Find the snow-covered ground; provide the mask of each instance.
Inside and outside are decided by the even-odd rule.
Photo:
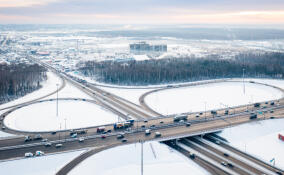
[[[4,175],[20,175],[18,174],[25,175],[53,175],[61,168],[67,163],[85,151],[86,150],[78,150],[78,151],[49,155],[40,157],[32,158],[21,159],[9,161],[0,162],[0,173]]]
[[[28,131],[43,131],[60,130],[58,129],[65,130],[65,118],[66,120],[66,129],[71,129],[85,127],[107,124],[117,122],[119,117],[112,113],[102,108],[95,104],[83,101],[67,101],[63,100],[58,102],[58,116],[56,116],[56,101],[51,101],[33,104],[19,109],[13,112],[7,116],[4,120],[5,124],[10,128],[17,130]]]
[[[14,105],[15,105],[29,101],[46,95],[56,90],[57,88],[56,84],[60,84],[58,85],[60,86],[62,82],[60,78],[53,73],[49,72],[47,72],[47,80],[41,84],[42,86],[43,87],[39,89],[20,98],[4,104],[0,105],[0,109]]]
[[[224,82],[222,83],[215,83],[204,85],[165,90],[156,92],[146,96],[145,101],[151,108],[163,114],[173,114],[186,112],[193,111],[200,111],[209,110],[213,109],[222,108],[248,104],[263,101],[279,99],[283,96],[282,92],[274,88],[262,85],[250,83],[245,83],[245,94],[244,92],[243,83],[239,82]]]
[[[141,144],[130,144],[132,145],[119,146],[99,153],[89,158],[80,164],[71,171],[68,175],[78,175],[82,174],[87,175],[91,175],[95,173],[97,175],[129,175],[140,174],[141,162]],[[166,175],[178,174],[181,175],[205,175],[209,174],[203,169],[187,158],[166,146],[157,142],[147,142],[143,144],[144,162],[144,174],[147,175],[161,174]],[[151,144],[154,151],[154,154],[151,148]]]
[[[13,136],[15,135],[4,132],[0,131],[0,139],[2,138],[11,137],[9,136]]]
[[[265,161],[265,162],[269,163],[269,161],[275,158],[275,165],[283,169],[284,169],[284,142],[278,139],[278,133],[284,133],[284,119],[276,119],[274,120],[269,120],[250,123],[245,124],[238,126],[226,129],[222,132],[219,135],[225,138],[234,146]]]

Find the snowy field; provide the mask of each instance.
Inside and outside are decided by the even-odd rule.
[[[151,108],[160,113],[165,114],[175,114],[177,113],[202,111],[207,110],[222,108],[248,104],[263,101],[273,100],[281,98],[283,96],[282,92],[276,89],[267,86],[250,83],[245,83],[245,94],[244,92],[243,83],[237,82],[224,82],[222,83],[214,83],[206,85],[201,85],[197,86],[174,89],[165,90],[150,94],[149,96],[146,96],[145,101]]]
[[[18,159],[18,160],[0,162],[0,166],[1,174],[6,175],[53,175],[61,168],[67,163],[79,155],[84,152],[84,150],[80,150],[78,151],[70,152],[66,153],[56,154],[39,157],[33,158]]]
[[[43,87],[39,89],[20,98],[4,104],[0,105],[0,109],[11,106],[11,105],[15,105],[29,101],[46,95],[56,90],[57,88],[56,84],[59,84],[59,88],[60,87],[62,82],[61,79],[54,74],[50,72],[47,72],[47,80],[41,84],[42,86]]]
[[[96,175],[129,175],[140,174],[141,156],[141,144],[132,144],[130,145],[120,146],[99,153],[89,158],[80,164],[71,171],[68,175],[78,175],[82,174],[87,175],[94,175],[94,171]],[[147,142],[143,144],[144,152],[144,175],[155,175],[159,174],[168,175],[178,174],[179,175],[207,175],[208,173],[189,159],[180,154],[166,146],[157,142]],[[153,148],[154,154],[151,148],[151,144]]]
[[[13,112],[7,116],[4,120],[5,124],[10,128],[17,130],[26,131],[40,131],[65,130],[65,118],[66,120],[66,129],[71,129],[85,127],[107,124],[116,122],[118,121],[118,117],[112,113],[107,111],[95,104],[83,101],[59,101],[58,106],[58,118],[56,115],[56,101],[49,101],[47,102],[37,103],[19,109]]]
[[[225,138],[234,146],[265,161],[265,162],[269,163],[269,161],[275,158],[275,165],[283,169],[284,169],[284,142],[278,139],[278,134],[282,132],[284,136],[284,119],[276,119],[274,120],[269,120],[250,123],[245,124],[238,126],[226,129],[219,135]]]

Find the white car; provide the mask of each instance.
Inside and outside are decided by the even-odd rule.
[[[56,144],[55,147],[58,148],[62,147],[64,145],[62,144]]]
[[[40,156],[44,155],[44,152],[42,151],[36,151],[35,154],[35,156]]]
[[[25,152],[25,157],[33,157],[33,153],[29,152],[27,152],[26,154]]]
[[[79,140],[79,142],[83,142],[85,139],[82,137],[80,137]]]

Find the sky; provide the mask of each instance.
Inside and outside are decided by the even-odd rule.
[[[284,0],[0,0],[0,24],[156,24],[244,24],[264,24],[268,25],[273,24],[284,24]]]

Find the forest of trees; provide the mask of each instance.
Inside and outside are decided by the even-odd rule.
[[[126,85],[138,85],[157,84],[169,82],[179,82],[200,80],[218,78],[225,78],[242,77],[243,73],[243,69],[245,69],[245,77],[262,77],[281,78],[284,73],[284,53],[273,53],[257,54],[247,53],[238,55],[233,59],[219,59],[207,57],[205,58],[177,58],[139,61],[118,62],[112,61],[104,61],[100,62],[92,61],[82,62],[78,64],[80,70],[85,76],[89,76],[95,78],[99,81],[107,83]]]
[[[46,69],[36,64],[26,64],[22,63],[20,64],[10,64],[12,65],[4,64],[0,64],[0,104],[7,102],[11,100],[25,95],[26,94],[31,92],[41,87],[40,82],[46,80]]]

